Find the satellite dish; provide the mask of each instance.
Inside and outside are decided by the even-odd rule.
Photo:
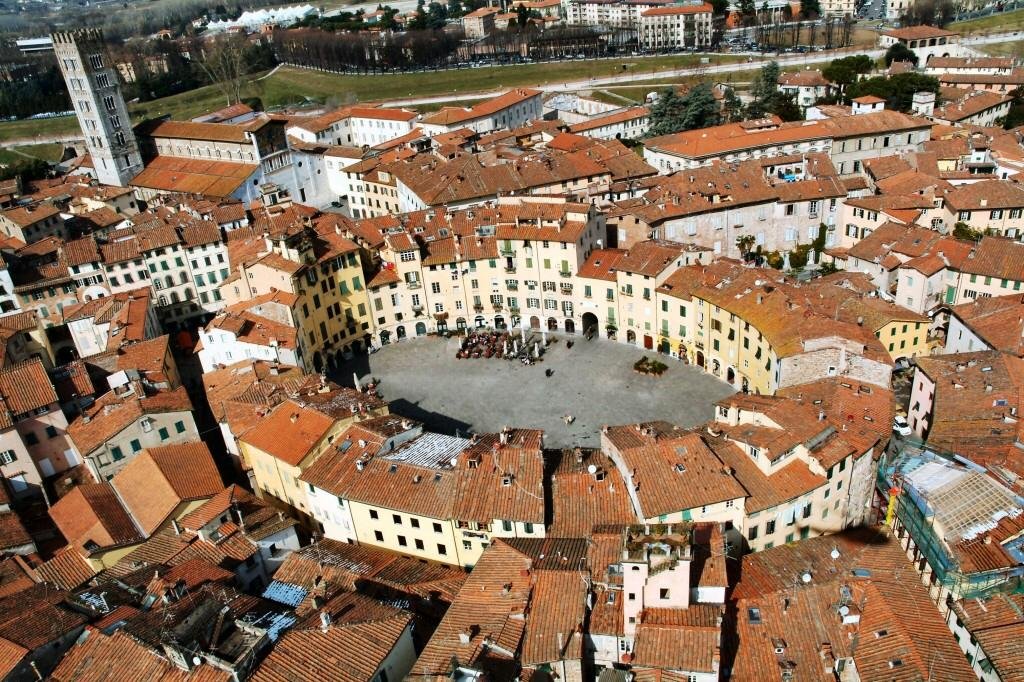
[[[194,656],[192,660],[193,664],[197,666],[201,664],[202,662],[201,658],[197,656]]]
[[[597,466],[593,464],[589,464],[587,468],[588,472],[592,475],[597,473]]]
[[[844,605],[838,609],[839,614],[844,617],[849,614],[850,610],[848,606]]]
[[[810,583],[812,579],[812,576],[810,572],[805,572],[801,575],[801,579],[806,585],[806,583]]]
[[[833,560],[837,560],[840,556],[840,552],[837,548],[833,548],[830,554],[830,555]]]

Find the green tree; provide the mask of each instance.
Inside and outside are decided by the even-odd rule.
[[[714,96],[710,83],[702,82],[690,90],[683,99],[685,103],[683,123],[683,130],[692,130],[714,126],[719,124],[721,120],[718,103]]]
[[[887,108],[894,110],[906,112],[911,110],[913,97],[916,92],[927,91],[939,94],[939,83],[936,78],[913,72],[909,72],[888,77],[880,76],[859,81],[848,87],[845,96],[850,99],[870,95],[885,99]]]
[[[777,91],[768,97],[764,104],[765,112],[776,115],[784,121],[797,121],[803,119],[803,113],[796,102],[794,94],[790,94]]]
[[[897,42],[888,49],[884,57],[886,66],[890,66],[893,62],[908,61],[912,63],[916,66],[918,62],[918,57],[911,49],[901,42]]]
[[[756,238],[752,235],[748,234],[738,235],[735,241],[736,245],[740,252],[741,256],[745,256],[749,253],[756,242]]]
[[[520,3],[516,10],[517,18],[516,22],[520,28],[525,28],[529,21],[529,13],[525,3]]]
[[[730,5],[730,0],[708,0],[712,6],[714,16],[722,16],[726,14]]]
[[[745,18],[752,18],[756,13],[756,6],[754,0],[740,0],[739,5],[739,13]]]
[[[800,15],[805,18],[815,18],[821,15],[821,10],[819,0],[800,0]]]
[[[686,104],[673,87],[668,87],[661,92],[651,108],[650,118],[651,124],[647,136],[652,137],[671,134],[683,130],[683,124],[685,117]]]
[[[835,60],[826,65],[822,70],[822,75],[832,83],[838,86],[842,90],[857,81],[859,76],[870,72],[873,67],[873,61],[866,55],[855,55]]]
[[[724,93],[723,104],[723,115],[728,122],[737,122],[743,119],[743,107],[742,103],[732,88],[726,88]]]
[[[980,241],[983,235],[981,231],[971,228],[967,223],[960,221],[955,224],[953,232],[953,238],[970,241]]]

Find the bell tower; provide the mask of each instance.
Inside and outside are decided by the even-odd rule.
[[[59,32],[51,35],[56,57],[62,73],[99,181],[109,185],[124,186],[143,169],[142,159],[120,87],[117,73],[106,54],[102,32],[96,29],[82,29],[68,32]]]

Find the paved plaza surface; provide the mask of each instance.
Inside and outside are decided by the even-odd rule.
[[[358,358],[355,367],[364,383],[371,375],[381,381],[380,394],[392,404],[392,411],[424,421],[427,429],[447,433],[456,431],[495,432],[506,426],[544,429],[546,447],[599,446],[601,425],[664,420],[686,427],[703,423],[713,417],[713,403],[733,393],[734,389],[711,375],[665,356],[608,340],[575,338],[573,348],[567,348],[565,335],[559,335],[557,342],[550,344],[542,362],[529,366],[501,359],[455,359],[460,340],[429,337],[410,339],[386,346],[372,355]],[[644,355],[664,361],[670,368],[660,377],[643,376],[633,371],[633,364]],[[567,426],[561,417],[568,413],[577,419]],[[352,384],[352,374],[337,377],[346,384]],[[551,378],[544,375],[547,369],[554,370]]]

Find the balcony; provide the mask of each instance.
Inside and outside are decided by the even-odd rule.
[[[566,278],[572,277],[572,272],[568,270],[563,270],[559,272],[559,276]]]
[[[516,267],[514,266],[507,266],[503,269],[506,274],[514,274],[516,271]]]
[[[508,248],[503,247],[499,249],[500,257],[510,257],[515,258],[516,254],[515,250]]]
[[[421,282],[417,280],[418,281],[406,281],[406,285],[408,289],[420,289],[422,286]]]
[[[573,289],[572,283],[561,283],[561,290],[563,294],[571,294]]]
[[[517,284],[507,284],[505,288],[509,291],[518,291],[519,288]]]

